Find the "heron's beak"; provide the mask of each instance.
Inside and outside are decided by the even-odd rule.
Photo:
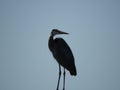
[[[61,31],[59,31],[59,34],[69,34],[69,33]]]

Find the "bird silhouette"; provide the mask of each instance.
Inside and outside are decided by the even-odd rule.
[[[59,86],[61,75],[61,65],[64,69],[63,76],[63,90],[65,90],[65,77],[66,73],[65,69],[67,69],[70,73],[73,77],[73,75],[75,76],[77,75],[76,66],[75,67],[74,57],[72,52],[70,48],[67,43],[66,43],[64,39],[60,38],[55,38],[54,40],[54,36],[56,35],[63,34],[68,34],[68,33],[61,31],[57,29],[53,29],[51,32],[48,43],[48,46],[54,57],[58,63],[59,67],[59,74],[57,86],[56,90],[60,89],[59,88]]]

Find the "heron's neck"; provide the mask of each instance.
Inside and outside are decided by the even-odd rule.
[[[50,50],[52,50],[53,47],[54,49],[54,36],[51,35],[49,38],[49,42],[48,45]]]
[[[50,34],[49,41],[54,41],[54,37],[55,36],[51,35]]]

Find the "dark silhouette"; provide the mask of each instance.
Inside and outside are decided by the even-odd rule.
[[[55,38],[54,40],[54,36],[60,34],[69,34],[67,33],[62,31],[56,30],[58,29],[53,29],[50,35],[48,44],[49,48],[52,53],[54,57],[57,61],[59,65],[59,74],[57,88],[56,90],[60,89],[59,88],[59,84],[61,75],[61,66],[63,66],[64,70],[63,77],[64,75],[63,80],[64,78],[63,83],[63,90],[65,90],[65,73],[66,75],[65,70],[66,68],[70,73],[72,75],[76,76],[77,74],[77,73],[74,61],[74,57],[71,50],[65,41],[61,38]]]

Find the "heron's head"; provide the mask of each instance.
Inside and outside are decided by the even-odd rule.
[[[69,34],[69,33],[61,31],[57,29],[53,29],[51,32],[51,36],[57,35],[60,34]]]

